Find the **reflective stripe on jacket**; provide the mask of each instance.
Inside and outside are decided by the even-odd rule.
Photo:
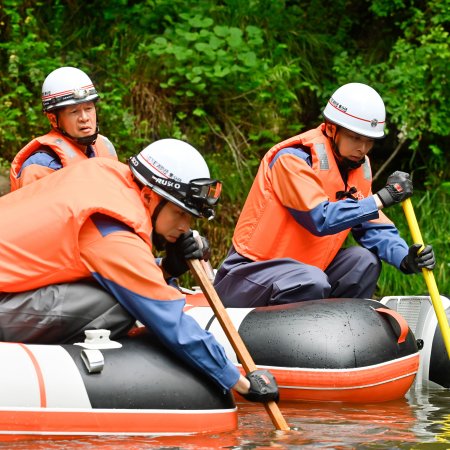
[[[365,163],[357,169],[349,171],[347,186],[345,186],[328,139],[324,134],[324,123],[317,128],[293,137],[278,144],[268,151],[263,159],[237,224],[233,238],[233,245],[238,253],[257,262],[277,258],[291,258],[324,270],[334,258],[344,242],[352,226],[374,219],[383,223],[391,223],[384,215],[378,212],[373,201],[368,198],[371,194],[371,172],[369,158],[365,157]],[[356,188],[354,195],[358,201],[348,199],[337,202],[336,195],[337,191],[348,191],[351,186]],[[313,217],[313,213],[319,213],[319,218],[323,223],[322,229],[316,229]],[[307,154],[302,148],[310,149],[310,162],[303,157]],[[352,212],[346,211],[347,204]]]
[[[30,142],[18,152],[11,164],[10,176],[11,192],[21,187],[19,178],[22,167],[25,161],[35,152],[44,146],[49,147],[59,158],[63,167],[65,167],[71,164],[82,161],[88,158],[72,141],[57,131],[53,130],[47,134],[34,139]],[[98,135],[95,143],[92,147],[96,156],[110,158],[116,160],[118,159],[114,146],[106,136]]]

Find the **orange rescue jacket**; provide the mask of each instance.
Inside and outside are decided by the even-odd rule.
[[[291,258],[324,270],[331,263],[347,237],[350,228],[335,234],[318,236],[313,234],[296,221],[286,205],[293,209],[308,211],[323,201],[337,202],[336,192],[346,190],[328,139],[323,133],[324,123],[317,128],[293,137],[278,144],[268,151],[263,159],[238,221],[233,238],[233,245],[238,253],[254,261],[262,261],[277,258]],[[361,199],[371,195],[371,172],[369,160],[366,155],[364,164],[357,169],[349,171],[347,187],[357,187],[356,198]],[[287,158],[273,171],[270,164],[282,149],[300,145],[310,149],[312,164],[311,168],[302,160],[302,173],[297,172],[299,157]],[[284,184],[285,198],[280,198],[280,194],[274,191],[274,183]],[[391,223],[380,211],[380,218],[375,220],[385,223]],[[289,162],[297,164],[297,167],[288,167]],[[289,170],[295,173],[288,176]]]
[[[88,158],[72,141],[57,131],[53,130],[47,134],[34,139],[30,142],[18,152],[11,164],[10,177],[11,191],[17,190],[20,186],[19,174],[25,161],[35,152],[40,148],[44,146],[50,147],[58,156],[63,167],[65,167],[71,164],[82,161]],[[95,142],[92,146],[96,156],[110,158],[117,160],[117,155],[114,147],[108,138],[99,134]]]
[[[102,213],[117,219],[130,227],[151,247],[151,235],[152,228],[148,213],[141,199],[139,188],[133,180],[129,169],[124,163],[103,158],[91,158],[23,187],[0,198],[0,227],[2,234],[0,245],[0,292],[19,292],[61,282],[68,282],[92,276],[89,270],[81,263],[78,245],[79,232],[86,220],[95,213]],[[45,204],[45,215],[41,210]]]

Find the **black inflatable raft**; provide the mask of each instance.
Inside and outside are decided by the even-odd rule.
[[[254,308],[228,308],[227,311],[243,339],[256,364],[260,367],[268,368],[275,375],[280,387],[281,400],[347,401],[354,402],[380,402],[402,398],[413,383],[419,364],[419,353],[416,339],[402,315],[376,301],[364,299],[326,299],[307,301],[289,305]],[[211,309],[207,306],[202,294],[188,296],[187,313],[194,317],[202,327],[209,330],[225,347],[230,358],[238,364],[236,357]]]

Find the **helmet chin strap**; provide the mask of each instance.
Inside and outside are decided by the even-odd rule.
[[[365,159],[364,157],[358,161],[354,161],[344,157],[341,155],[338,147],[336,141],[336,137],[339,130],[339,126],[336,126],[336,131],[334,135],[331,139],[332,149],[338,163],[338,164],[342,169],[347,170],[356,169],[360,167],[364,163]]]
[[[164,250],[167,243],[167,240],[160,234],[156,232],[156,221],[163,207],[167,204],[168,200],[162,198],[156,207],[151,217],[152,227],[153,227],[152,236],[152,242],[156,249],[156,250],[160,251]]]
[[[61,133],[63,135],[76,142],[77,144],[85,146],[93,145],[96,141],[98,134],[99,130],[98,123],[96,127],[96,132],[92,135],[79,138],[71,136],[71,135],[64,130],[57,126],[57,131]]]
[[[340,163],[344,168],[349,169],[356,169],[360,167],[364,163],[365,159],[363,157],[361,160],[357,161],[350,160],[346,158],[342,158],[341,162]]]
[[[87,146],[95,144],[98,135],[99,129],[99,128],[97,124],[96,131],[93,135],[92,135],[80,138],[73,138],[71,139],[75,139],[77,143],[78,143],[81,145]]]

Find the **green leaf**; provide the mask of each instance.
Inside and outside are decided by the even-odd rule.
[[[206,112],[202,109],[198,107],[193,110],[193,115],[198,117],[202,117],[206,115]]]
[[[436,145],[430,145],[429,147],[431,151],[434,155],[439,156],[443,155],[443,151]]]
[[[209,18],[204,18],[198,15],[195,15],[197,16],[191,17],[188,21],[188,22],[192,27],[197,28],[207,28],[211,26],[214,22],[213,19]]]
[[[216,26],[218,25],[214,26],[213,30],[216,35],[220,37],[225,37],[229,35],[230,34],[230,30],[229,27],[223,26]]]
[[[227,41],[232,48],[237,48],[241,46],[243,42],[242,39],[242,35],[243,35],[242,31],[238,28],[232,27],[234,28],[230,28],[230,34],[228,38],[227,37]]]
[[[257,62],[257,58],[255,53],[252,51],[251,51],[239,55],[238,57],[245,65],[249,67],[253,67],[256,66]]]

